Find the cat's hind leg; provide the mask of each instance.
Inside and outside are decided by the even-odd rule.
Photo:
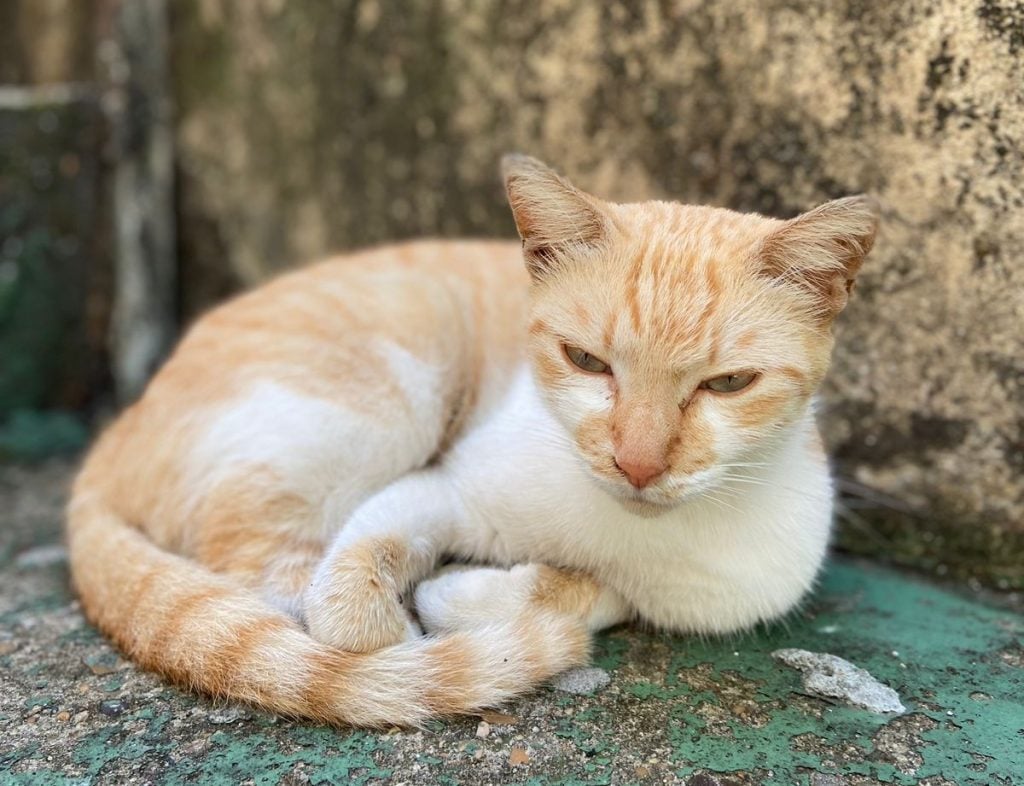
[[[445,429],[447,398],[420,385],[415,405],[397,407],[387,420],[372,418],[330,401],[309,396],[278,383],[259,382],[237,400],[215,412],[192,450],[181,497],[162,504],[188,523],[180,543],[170,543],[213,570],[230,574],[272,605],[306,621],[306,600],[324,557],[355,513],[394,483],[417,475],[439,446]],[[397,638],[393,623],[406,617],[397,612],[366,617],[364,603],[347,610],[337,597],[331,607],[338,624],[350,617],[369,629],[379,623],[383,642]],[[319,604],[312,628],[322,630],[326,610]],[[401,637],[409,631],[403,623]]]
[[[313,573],[324,554],[325,540],[319,531],[320,506],[295,491],[281,477],[266,466],[253,466],[223,479],[204,496],[195,514],[199,525],[193,534],[189,549],[201,563],[215,571],[227,574],[262,597],[268,604],[299,619],[302,615],[302,597]]]
[[[314,574],[305,594],[303,605],[304,616],[311,636],[346,651],[369,652],[397,643],[417,634],[418,630],[403,606],[403,596],[415,583],[433,569],[441,555],[450,545],[459,511],[456,497],[444,472],[438,468],[427,468],[400,478],[371,497],[358,507],[334,539]]]

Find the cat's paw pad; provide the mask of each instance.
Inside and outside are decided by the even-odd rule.
[[[507,620],[523,609],[527,602],[533,581],[532,566],[518,566],[509,570],[493,568],[460,568],[444,573],[420,583],[415,592],[414,601],[416,612],[425,630],[430,633],[449,633]]]
[[[336,575],[327,586],[313,585],[306,594],[304,614],[309,634],[319,641],[345,651],[367,653],[422,636],[422,632],[404,606],[397,590],[357,575]]]

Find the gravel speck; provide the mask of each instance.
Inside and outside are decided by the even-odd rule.
[[[552,681],[551,686],[557,690],[578,695],[590,695],[607,686],[611,681],[611,677],[605,670],[595,667],[588,667],[569,670],[558,676]]]
[[[124,713],[126,709],[126,705],[121,700],[108,700],[101,702],[99,709],[100,713],[109,717],[117,717]]]
[[[811,786],[845,786],[846,782],[842,777],[829,774],[815,773],[811,775]]]
[[[250,716],[244,708],[237,706],[229,706],[215,710],[209,714],[208,719],[211,724],[222,725],[233,723],[239,720],[246,719]]]

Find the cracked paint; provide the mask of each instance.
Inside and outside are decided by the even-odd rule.
[[[506,707],[485,738],[477,738],[478,718],[431,722],[421,730],[357,731],[314,726],[184,693],[127,663],[84,621],[67,585],[66,565],[59,562],[17,564],[18,554],[58,541],[62,493],[70,467],[58,463],[34,471],[0,467],[0,510],[9,511],[0,529],[0,667],[0,784],[218,784],[393,783],[452,784],[524,783],[542,786],[617,784],[747,784],[1001,786],[1024,782],[1024,619],[1016,609],[995,607],[870,564],[833,560],[813,597],[783,624],[720,640],[677,637],[621,628],[599,637],[593,662],[610,674],[611,683],[593,696],[579,696],[544,688]],[[785,646],[841,654],[900,692],[908,713],[895,719],[802,694],[800,674],[774,661],[770,653]],[[529,761],[510,762],[513,750],[528,750]]]

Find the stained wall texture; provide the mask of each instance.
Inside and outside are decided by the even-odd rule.
[[[868,190],[884,204],[884,231],[839,331],[840,345],[822,416],[847,497],[842,542],[852,548],[1004,586],[1024,586],[1024,195],[1024,6],[1012,0],[914,0],[880,4],[857,0],[695,0],[619,3],[452,0],[389,2],[338,0],[294,5],[277,0],[185,0],[172,4],[184,305],[190,314],[233,289],[331,250],[416,235],[513,234],[496,175],[496,159],[507,150],[527,151],[556,164],[585,188],[612,199],[670,198],[788,216],[831,197]]]
[[[111,279],[108,260],[111,253],[104,150],[109,131],[95,80],[95,59],[102,10],[111,0],[5,0],[0,3],[0,461],[58,451],[80,449],[87,436],[86,427],[70,413],[92,407],[105,386],[107,358],[105,336]]]

